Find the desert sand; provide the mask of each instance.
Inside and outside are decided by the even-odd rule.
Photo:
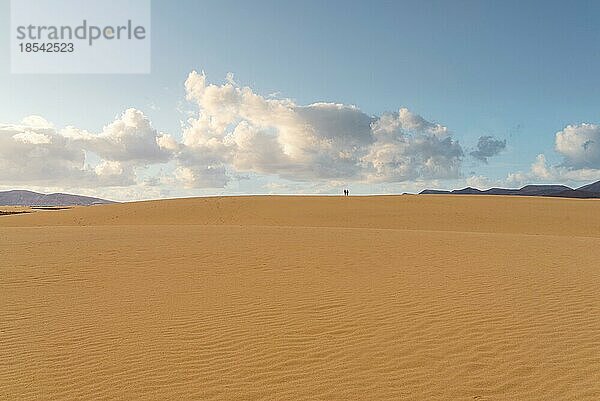
[[[98,206],[0,216],[0,400],[588,400],[600,400],[600,202],[592,200],[434,195],[428,196],[334,197],[236,197],[181,199]]]

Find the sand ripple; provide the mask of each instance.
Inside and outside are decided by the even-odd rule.
[[[589,230],[579,235],[555,235],[559,228],[549,227],[550,234],[527,235],[508,232],[423,231],[399,229],[249,225],[102,225],[88,226],[0,227],[0,400],[98,399],[267,400],[600,400],[600,239]]]

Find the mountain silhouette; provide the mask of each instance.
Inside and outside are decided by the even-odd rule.
[[[79,206],[77,205],[86,206],[100,204],[104,204],[115,203],[115,202],[98,198],[61,193],[45,194],[23,190],[12,190],[10,191],[0,192],[0,205],[5,206]]]
[[[420,192],[420,194],[437,194],[460,195],[500,195],[523,196],[541,196],[571,198],[600,198],[600,181],[575,189],[562,185],[527,185],[519,189],[501,188],[492,188],[485,190],[481,190],[470,187],[451,191],[447,190],[427,189]]]

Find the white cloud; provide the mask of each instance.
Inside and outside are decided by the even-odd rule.
[[[303,107],[288,99],[275,99],[258,95],[251,88],[237,86],[231,75],[223,85],[208,84],[204,73],[191,72],[185,83],[187,98],[198,105],[199,117],[190,119],[184,130],[183,143],[186,148],[179,159],[182,166],[188,168],[214,169],[222,173],[221,181],[228,182],[227,170],[274,175],[293,181],[340,180],[368,182],[394,182],[418,179],[454,178],[459,177],[463,151],[446,127],[428,121],[404,108],[394,113],[386,113],[380,117],[368,116],[355,106],[330,103],[316,103]]]
[[[78,181],[87,179],[84,169],[85,154],[82,149],[71,145],[67,139],[57,133],[53,128],[36,126],[1,124],[0,129],[0,180],[4,183],[13,183],[17,184],[32,182],[59,182],[64,179]]]
[[[135,184],[135,166],[167,161],[173,154],[173,140],[169,136],[157,133],[151,126],[147,118],[138,110],[128,109],[119,118],[110,124],[99,134],[94,134],[72,127],[59,130],[40,116],[29,116],[19,124],[0,124],[0,179],[4,184],[23,185],[41,185],[48,186],[59,185],[65,188],[75,187],[126,186]],[[98,155],[102,159],[94,166],[90,165],[88,151]]]
[[[93,169],[100,181],[115,182],[119,182],[123,185],[135,182],[135,175],[132,166],[124,164],[118,161],[113,161],[103,160]]]
[[[569,125],[555,134],[555,150],[563,159],[562,163],[557,165],[549,165],[544,154],[539,154],[528,172],[510,173],[507,178],[509,183],[521,184],[533,181],[556,182],[585,182],[596,181],[600,179],[600,126],[595,124],[584,123]]]
[[[141,111],[130,108],[115,120],[106,126],[100,134],[96,135],[70,127],[67,128],[69,136],[74,140],[80,142],[82,147],[95,153],[107,160],[137,163],[142,165],[168,161],[173,156],[173,152],[176,148],[176,144],[173,138],[169,135],[157,132],[152,126],[149,120]]]
[[[362,160],[367,163],[367,176],[369,181],[382,182],[396,182],[420,179],[428,180],[457,178],[460,174],[463,152],[458,142],[451,137],[446,127],[425,121],[422,117],[415,115],[406,109],[400,109],[399,113],[386,113],[371,124],[374,140],[370,146],[367,153]]]
[[[56,128],[42,117],[30,116],[17,125],[0,125],[0,178],[6,183],[24,183],[49,186],[61,183],[64,188],[134,186],[149,182],[153,187],[224,188],[232,180],[252,174],[278,177],[292,182],[334,185],[338,183],[388,183],[459,178],[464,150],[445,126],[429,121],[405,108],[376,117],[368,115],[355,106],[333,103],[318,103],[299,105],[292,100],[259,95],[250,88],[238,85],[230,73],[222,85],[209,84],[204,73],[191,72],[185,82],[186,97],[198,107],[197,113],[184,123],[181,141],[154,128],[148,118],[140,110],[128,109],[98,132],[90,132],[77,127]],[[169,171],[157,180],[151,176],[159,165],[168,165]],[[153,171],[149,176],[142,173]]]
[[[42,117],[40,116],[35,115],[31,115],[24,118],[21,122],[22,126],[34,128],[54,128],[54,125]]]
[[[571,181],[576,182],[584,182],[597,181],[600,177],[600,169],[587,168],[573,169],[562,165],[554,166],[548,165],[545,155],[540,154],[536,157],[536,161],[531,166],[529,172],[519,172],[509,174],[507,178],[508,183],[521,185],[539,181],[559,183]]]
[[[17,134],[13,135],[13,139],[20,142],[27,144],[39,145],[44,144],[50,144],[52,141],[50,136],[30,130],[25,130],[27,131],[17,133]]]
[[[495,183],[487,177],[486,176],[478,175],[474,175],[467,177],[465,181],[466,185],[466,186],[482,190],[485,190],[491,188]]]
[[[175,176],[178,182],[182,184],[184,188],[190,189],[195,188],[222,188],[227,184],[228,180],[225,170],[223,166],[205,166],[183,167],[184,166],[176,168],[175,172]]]
[[[584,123],[576,125],[569,125],[562,130],[556,133],[556,138],[555,147],[556,151],[564,157],[564,166],[579,169],[585,168],[600,169],[600,126],[595,124],[590,124]]]

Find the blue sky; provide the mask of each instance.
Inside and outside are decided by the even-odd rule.
[[[202,114],[202,105],[195,100],[186,100],[185,81],[191,71],[205,71],[207,83],[222,85],[228,72],[233,72],[236,84],[266,98],[291,99],[298,107],[320,102],[357,106],[365,115],[378,116],[404,108],[432,123],[442,124],[464,151],[458,174],[452,177],[414,174],[402,177],[397,174],[370,181],[361,176],[325,177],[297,177],[280,169],[265,172],[262,167],[237,168],[224,187],[182,186],[166,181],[159,193],[141,185],[85,187],[78,184],[24,180],[2,186],[72,190],[123,197],[179,196],[214,193],[313,192],[337,192],[338,185],[349,186],[362,193],[399,192],[432,185],[447,187],[473,183],[500,185],[550,181],[576,184],[593,178],[600,158],[568,147],[582,143],[593,144],[600,131],[595,131],[600,103],[600,27],[597,23],[600,7],[599,2],[515,1],[426,1],[326,2],[152,1],[152,73],[148,75],[10,75],[9,63],[0,63],[0,124],[18,124],[25,116],[39,115],[57,127],[73,126],[96,134],[131,107],[142,112],[156,130],[170,134],[177,141],[182,141],[187,117]],[[483,135],[507,143],[487,164],[469,155]],[[134,167],[138,178],[171,173],[174,162]],[[9,1],[1,2],[0,25],[9,26]],[[8,30],[0,31],[0,54],[8,55]],[[540,161],[538,155],[545,155],[542,173],[531,171],[531,165]],[[562,132],[571,139],[557,146],[556,132]],[[569,125],[575,126],[573,132],[562,131]]]

